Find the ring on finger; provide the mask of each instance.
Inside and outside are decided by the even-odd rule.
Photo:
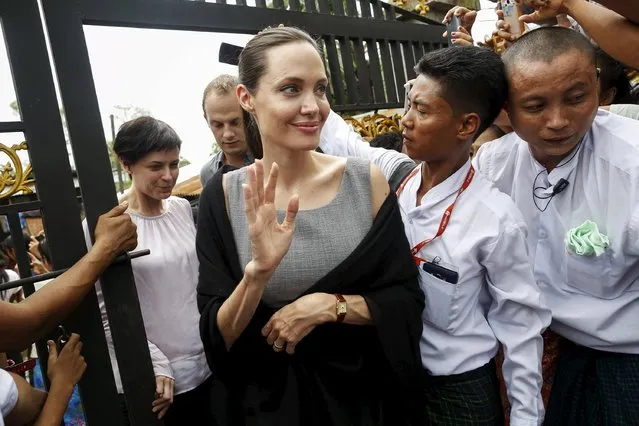
[[[274,342],[273,345],[273,349],[277,352],[282,351],[284,349],[284,345],[280,345],[276,342]]]

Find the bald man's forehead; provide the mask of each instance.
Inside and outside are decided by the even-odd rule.
[[[567,61],[586,66],[596,67],[596,58],[586,52],[581,51],[577,49],[573,49],[566,52],[555,54],[557,53],[551,51],[545,52],[541,51],[533,52],[524,52],[511,56],[504,56],[504,60],[507,71],[512,69],[529,67],[531,64],[540,63],[548,67],[553,67],[560,63]]]
[[[511,62],[507,69],[507,77],[511,86],[517,86],[523,83],[528,84],[535,84],[552,85],[559,78],[570,78],[570,76],[581,74],[592,74],[596,76],[596,67],[592,62],[588,54],[575,50],[548,61],[543,59],[531,60],[518,59]]]

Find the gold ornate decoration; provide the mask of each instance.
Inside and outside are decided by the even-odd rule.
[[[350,117],[344,117],[344,120],[352,125],[355,131],[357,131],[363,138],[373,138],[380,134],[390,132],[400,132],[400,127],[401,115],[397,114],[392,115],[391,117],[380,114],[373,114],[357,119]]]
[[[491,35],[485,35],[484,43],[480,43],[480,46],[485,47],[491,50],[500,55],[506,50],[506,40],[503,38],[495,34]]]
[[[406,4],[407,4],[407,0],[393,0],[393,4],[398,7],[405,8]]]
[[[11,161],[6,163],[0,170],[0,199],[8,198],[20,192],[24,194],[30,194],[34,191],[28,186],[34,183],[34,179],[31,177],[32,171],[31,165],[27,165],[24,169],[16,151],[28,149],[27,142],[25,141],[21,143],[10,147],[0,143],[0,151],[6,154]]]
[[[430,11],[430,7],[426,4],[426,0],[418,0],[418,4],[415,6],[414,11],[420,14],[418,15],[424,16]]]

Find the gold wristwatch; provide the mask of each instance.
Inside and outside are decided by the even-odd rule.
[[[336,305],[337,323],[341,323],[344,319],[348,311],[348,306],[346,301],[344,297],[340,294],[335,294],[336,299]]]

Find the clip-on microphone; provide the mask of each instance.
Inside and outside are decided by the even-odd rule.
[[[535,190],[538,189],[546,189],[542,187],[533,187],[533,191],[532,194],[534,203],[538,210],[542,212],[546,211],[547,208],[554,197],[564,191],[569,185],[569,181],[563,178],[562,178],[552,187],[552,191],[550,195],[540,196],[536,195]],[[537,199],[544,200],[548,200],[547,204],[543,209],[537,204]]]
[[[533,202],[537,208],[540,212],[545,212],[554,197],[564,191],[569,185],[569,181],[564,178],[559,179],[559,181],[552,187],[552,191],[550,195],[542,196],[536,195],[535,191],[538,189],[546,190],[547,188],[540,187],[536,187],[537,178],[545,171],[543,170],[538,173],[533,182],[532,194]],[[572,150],[574,151],[570,158],[561,164],[557,165],[556,168],[562,167],[569,163],[578,153],[580,148],[583,141],[582,137],[577,146]],[[537,203],[537,199],[548,200],[545,207],[542,209]]]
[[[563,178],[561,178],[553,187],[552,193],[552,197],[562,192],[566,189],[570,182]]]

